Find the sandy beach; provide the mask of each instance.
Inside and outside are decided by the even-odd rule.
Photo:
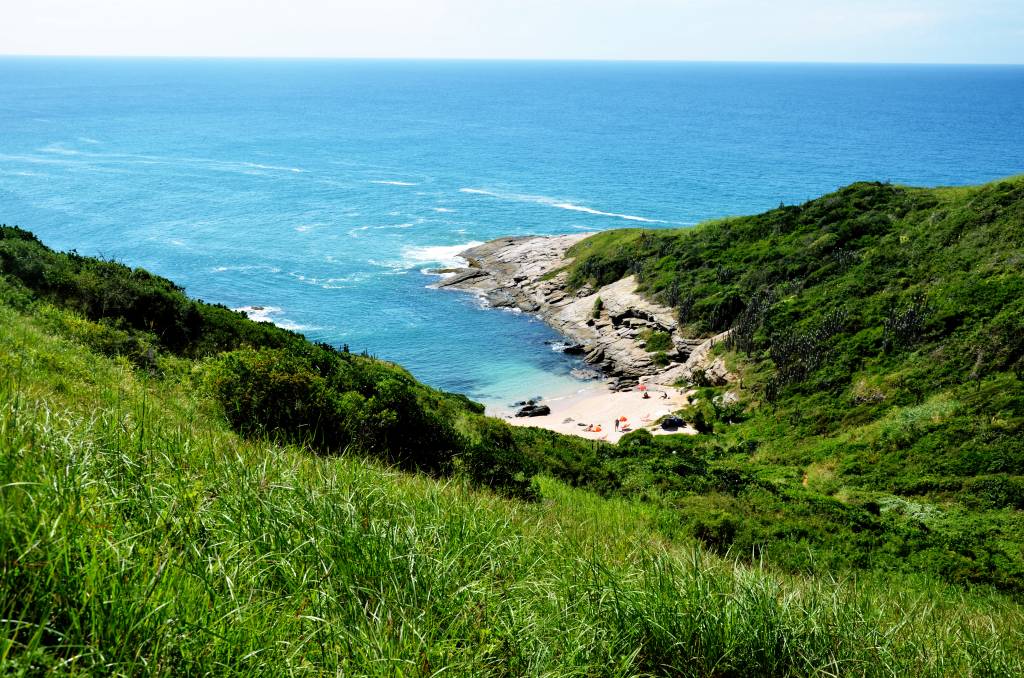
[[[515,417],[513,408],[501,408],[488,413],[505,419],[512,425],[540,427],[565,434],[577,435],[589,439],[616,442],[625,434],[639,428],[646,428],[656,435],[669,434],[654,424],[658,419],[686,405],[688,392],[670,387],[652,386],[647,400],[642,397],[644,392],[637,390],[614,392],[602,385],[597,385],[578,394],[541,401],[551,409],[551,415],[535,417]],[[615,421],[626,416],[627,430],[616,430]],[[696,434],[694,429],[686,427],[670,433]],[[592,424],[600,427],[601,431],[586,431],[586,426]]]

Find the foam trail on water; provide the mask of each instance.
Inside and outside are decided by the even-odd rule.
[[[415,226],[417,222],[405,222],[403,223],[377,226],[373,227],[375,231],[376,230],[406,229]]]
[[[651,223],[664,223],[659,220],[655,220],[639,216],[607,212],[601,211],[590,208],[569,203],[557,203],[550,206],[565,210],[576,211],[601,216],[612,217],[632,221]]]
[[[101,162],[129,164],[168,164],[199,165],[215,171],[244,171],[253,169],[299,173],[304,173],[308,170],[296,167],[242,161],[224,160],[207,158],[166,156],[111,152],[107,153],[90,152],[69,148],[60,143],[53,143],[36,150],[37,152],[49,155],[78,157],[91,159]]]
[[[518,202],[527,202],[544,205],[555,208],[560,209],[585,213],[593,215],[646,223],[666,223],[663,221],[639,216],[620,213],[602,211],[549,197],[532,195],[496,192],[484,189],[468,188],[460,188],[459,192],[467,194],[480,195]]]
[[[394,180],[375,180],[369,182],[372,184],[408,187],[417,186],[418,184],[411,182],[402,181]]]
[[[236,265],[220,265],[209,270],[217,273],[230,272],[244,272],[256,270],[265,271],[272,273],[278,273],[282,270],[277,267],[260,264],[240,264]]]

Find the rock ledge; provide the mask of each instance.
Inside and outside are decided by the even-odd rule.
[[[535,314],[571,341],[571,350],[605,373],[613,389],[629,388],[641,381],[668,385],[692,379],[698,369],[711,384],[723,384],[733,379],[720,360],[709,360],[711,346],[725,338],[727,332],[705,340],[680,336],[673,310],[642,298],[637,292],[635,278],[630,276],[596,290],[587,287],[573,292],[568,289],[566,268],[573,260],[565,256],[568,249],[591,234],[583,233],[550,237],[535,236],[499,238],[467,250],[459,255],[469,263],[467,267],[451,272],[435,286],[439,288],[461,290],[480,294],[490,306],[514,308]],[[655,354],[645,350],[643,337],[648,330],[670,334],[671,347],[665,354],[669,364],[656,365]],[[594,314],[598,297],[601,301],[600,311]]]

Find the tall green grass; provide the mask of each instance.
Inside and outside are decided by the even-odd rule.
[[[50,335],[33,320],[0,306],[0,666],[6,674],[54,673],[128,675],[537,675],[541,676],[1018,675],[1024,672],[1024,611],[1006,598],[950,587],[925,578],[801,578],[710,556],[690,546],[666,543],[655,528],[659,513],[641,504],[603,499],[542,479],[543,501],[525,504],[482,493],[458,481],[443,482],[393,471],[357,458],[321,458],[300,448],[241,439],[230,430],[212,402],[193,388],[186,370],[155,380],[125,361],[99,357],[75,342]]]

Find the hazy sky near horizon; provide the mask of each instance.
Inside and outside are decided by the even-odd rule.
[[[0,0],[0,54],[428,58],[619,59],[977,63],[1024,63],[1024,0],[517,0],[133,0]]]

